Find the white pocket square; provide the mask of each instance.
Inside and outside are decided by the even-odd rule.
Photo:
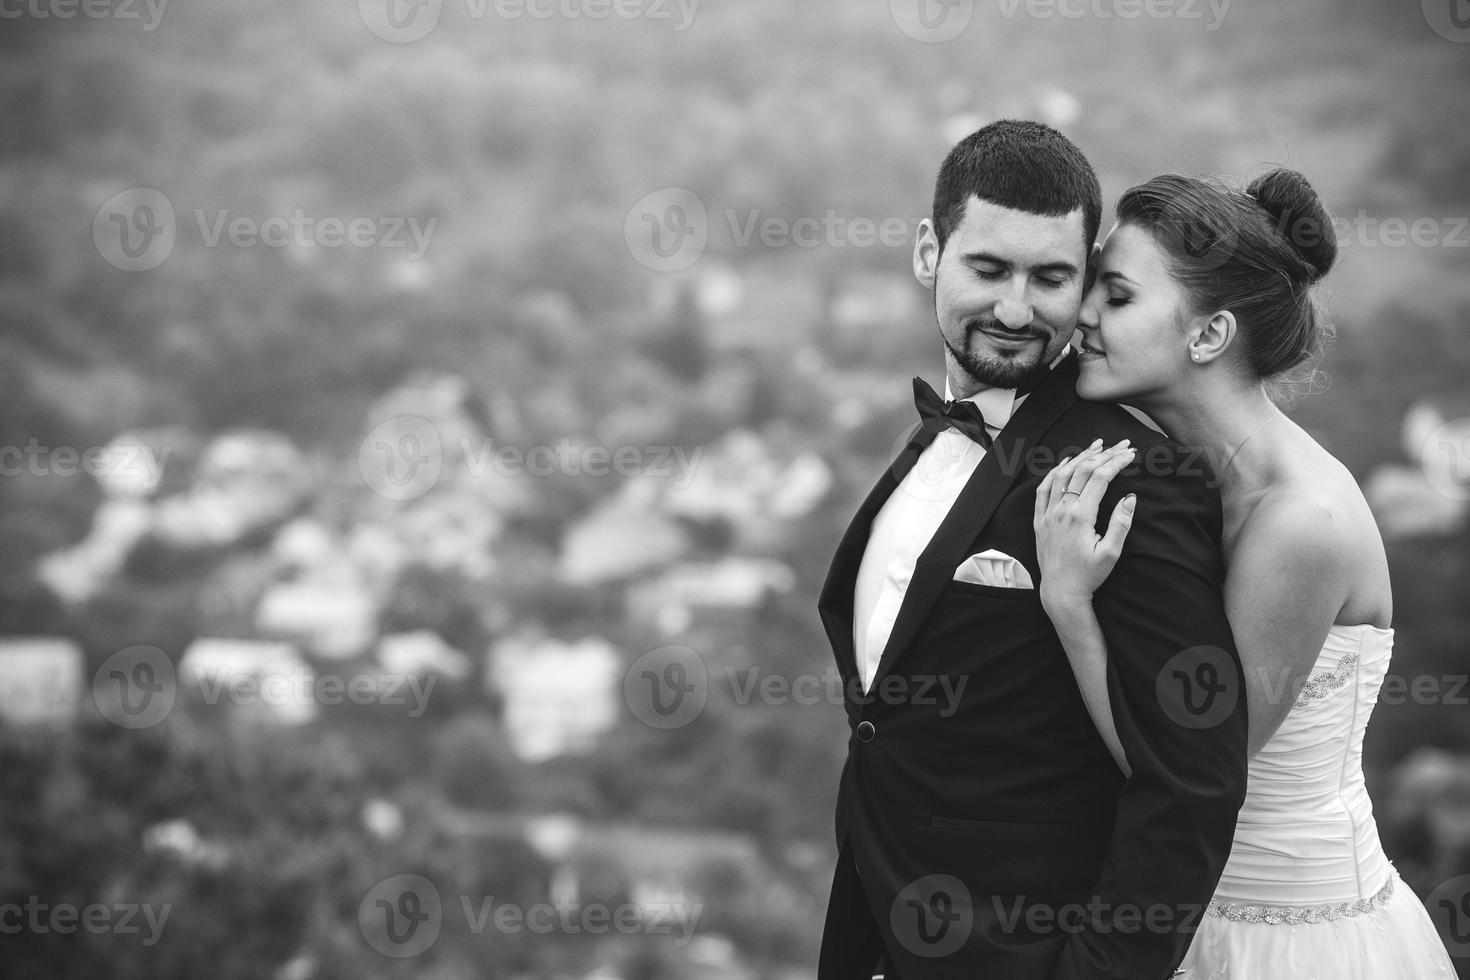
[[[1027,569],[1015,558],[995,549],[990,549],[965,559],[956,570],[953,577],[955,581],[1008,588],[1035,589],[1034,583]]]

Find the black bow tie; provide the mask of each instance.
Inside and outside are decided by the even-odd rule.
[[[962,433],[986,449],[990,448],[992,440],[986,429],[984,417],[978,406],[973,401],[955,400],[945,403],[932,387],[920,378],[915,376],[913,383],[915,404],[920,416],[923,433],[931,439],[939,431],[948,426]]]

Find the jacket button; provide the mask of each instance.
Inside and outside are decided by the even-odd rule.
[[[872,722],[864,720],[860,722],[856,729],[856,733],[859,740],[866,743],[872,741],[876,735],[876,729]]]

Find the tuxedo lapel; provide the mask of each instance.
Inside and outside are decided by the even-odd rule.
[[[1026,459],[1051,424],[1076,400],[1075,385],[1078,374],[1075,354],[1069,353],[1036,388],[1005,426],[960,493],[950,511],[919,558],[877,668],[874,685],[893,667],[950,581],[958,564],[966,557],[969,546],[991,518],[1001,500],[1024,467]],[[847,636],[848,650],[852,651],[851,629]],[[848,608],[851,621],[851,596],[849,587]]]
[[[909,434],[909,443],[899,455],[884,471],[855,514],[837,548],[818,601],[819,611],[844,677],[856,676],[857,668],[853,635],[854,595],[856,579],[866,547],[872,523],[886,501],[919,458],[911,442],[917,436],[919,427],[916,422]]]

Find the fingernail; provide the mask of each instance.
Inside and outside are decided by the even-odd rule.
[[[1131,509],[1136,505],[1136,495],[1131,493],[1124,496],[1124,505]]]
[[[1088,448],[1097,448],[1101,446],[1104,441],[1100,438],[1096,438],[1093,442]]]

